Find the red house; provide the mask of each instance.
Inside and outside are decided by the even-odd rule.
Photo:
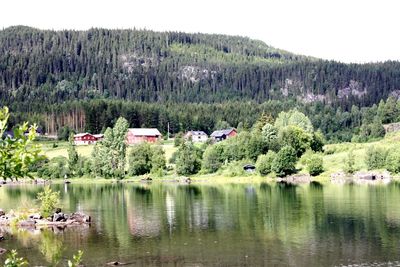
[[[225,139],[233,137],[237,135],[237,132],[235,128],[231,128],[227,129],[219,130],[213,132],[211,135],[211,136],[214,140],[218,142],[219,141],[225,140]]]
[[[97,138],[93,135],[89,133],[81,133],[74,135],[74,141],[75,145],[85,145],[94,144],[97,142]]]
[[[103,134],[99,134],[93,135],[89,133],[80,133],[75,135],[74,136],[74,141],[75,145],[87,145],[94,144],[97,142],[102,140],[104,136]]]
[[[152,128],[130,128],[132,129],[128,129],[128,131],[126,139],[128,144],[136,144],[144,142],[154,143],[160,140],[162,136],[158,129]]]

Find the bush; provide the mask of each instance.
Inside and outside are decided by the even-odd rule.
[[[221,145],[217,144],[208,146],[203,155],[202,168],[206,173],[213,173],[217,171],[222,165],[223,161],[223,149]]]
[[[272,164],[272,169],[276,174],[277,176],[281,177],[294,173],[296,170],[295,165],[297,161],[297,158],[295,149],[290,146],[284,146],[277,154]]]
[[[386,164],[386,160],[388,153],[386,149],[377,147],[369,147],[366,152],[365,162],[367,166],[368,170],[379,169],[384,168]]]
[[[75,174],[79,177],[83,176],[84,175],[90,175],[92,171],[92,162],[86,157],[84,157],[80,156],[76,164],[76,169]]]
[[[317,130],[319,131],[313,133],[311,143],[311,149],[315,152],[323,152],[323,148],[325,144],[326,143],[325,138],[321,131]]]
[[[355,166],[355,160],[354,155],[352,150],[350,150],[347,155],[347,158],[345,159],[344,170],[346,173],[351,174],[352,174],[357,170]]]
[[[158,175],[156,176],[161,176],[163,172],[164,169],[166,169],[166,162],[165,153],[161,146],[155,146],[151,148],[152,152],[151,163],[151,173],[156,174]]]
[[[18,254],[16,250],[12,250],[8,256],[4,263],[4,267],[18,267],[27,266],[28,264],[28,262],[23,258],[18,258]]]
[[[386,159],[386,167],[388,171],[395,173],[399,173],[400,171],[400,149],[396,149],[389,151],[389,152]]]
[[[37,194],[37,198],[40,202],[40,209],[41,215],[45,218],[49,217],[54,211],[56,207],[56,206],[59,202],[59,198],[60,192],[53,192],[50,186],[44,186],[44,191]]]
[[[140,143],[142,144],[135,145],[131,151],[129,155],[129,171],[128,171],[130,175],[141,175],[146,174],[151,172],[154,173],[159,173],[165,168],[166,162],[165,157],[165,153],[161,147],[157,146],[152,146],[147,143]]]
[[[175,164],[176,163],[177,153],[178,155],[177,151],[174,151],[171,156],[168,162],[170,163],[168,164]]]
[[[248,176],[252,174],[250,173],[245,171],[243,167],[244,165],[249,164],[249,161],[247,160],[242,160],[238,161],[235,161],[231,162],[227,165],[225,170],[224,170],[223,174],[229,177],[246,176]]]
[[[182,175],[186,175],[195,174],[200,170],[201,166],[201,151],[197,148],[194,146],[192,142],[186,141],[181,145],[177,151],[176,166],[176,170],[178,174]]]
[[[279,133],[279,141],[283,144],[287,146],[291,146],[295,151],[297,156],[300,157],[306,150],[310,148],[311,144],[312,138],[311,134],[310,134],[301,128],[296,126],[288,126],[286,127],[281,129]]]
[[[174,145],[175,147],[179,147],[184,141],[184,134],[181,132],[180,132],[176,134],[174,138]]]
[[[276,157],[276,153],[273,151],[269,151],[268,153],[264,155],[260,155],[257,160],[256,165],[256,170],[262,175],[266,175],[272,172],[272,164]]]
[[[322,155],[318,154],[313,154],[309,156],[306,162],[306,166],[307,170],[311,176],[316,176],[320,174],[324,171],[323,163],[323,159]]]
[[[66,158],[62,156],[57,156],[59,157],[52,158],[51,160],[44,164],[39,168],[37,173],[39,177],[47,179],[55,179],[64,178],[67,174],[67,177],[70,173],[69,170],[67,166],[67,158]]]

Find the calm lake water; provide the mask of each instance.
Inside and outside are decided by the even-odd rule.
[[[61,191],[63,211],[67,212],[82,211],[91,215],[94,223],[89,227],[73,228],[62,231],[52,230],[31,232],[17,231],[7,235],[7,240],[0,242],[0,247],[19,250],[20,255],[28,258],[32,266],[47,265],[60,261],[60,265],[65,266],[65,260],[80,249],[84,251],[83,263],[87,266],[102,266],[111,261],[125,262],[132,266],[337,266],[355,264],[366,266],[397,266],[400,256],[400,184],[394,183],[385,186],[327,185],[314,184],[303,186],[293,186],[274,184],[183,185],[163,183],[154,184],[52,185],[53,189]],[[38,186],[0,187],[0,207],[7,210],[18,207],[27,208],[33,205],[36,193],[42,189]]]

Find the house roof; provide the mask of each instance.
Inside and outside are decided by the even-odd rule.
[[[93,135],[89,133],[78,133],[80,134],[75,134],[74,137],[81,137],[87,135]]]
[[[135,136],[161,136],[161,133],[157,130],[159,129],[153,128],[131,128],[127,130]]]
[[[104,134],[94,134],[93,136],[97,138],[103,138],[104,136]]]
[[[191,134],[189,135],[200,136],[207,136],[207,134],[203,131],[189,131],[188,130],[187,135]]]
[[[224,135],[229,135],[232,131],[236,130],[234,128],[230,128],[228,129],[218,130],[213,132],[211,135],[211,137],[220,137]]]

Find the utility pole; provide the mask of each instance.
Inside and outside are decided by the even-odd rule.
[[[167,140],[169,140],[170,136],[170,134],[169,121],[167,124],[167,130],[168,128],[167,133]]]

